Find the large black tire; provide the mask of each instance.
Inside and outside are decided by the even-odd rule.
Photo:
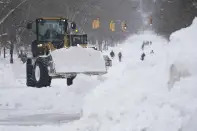
[[[38,88],[46,87],[51,85],[51,77],[49,75],[47,67],[48,67],[48,59],[46,58],[38,58],[35,63],[34,68],[34,74],[35,82],[35,86]],[[38,68],[40,76],[38,79],[36,76],[36,68]]]
[[[73,84],[73,80],[74,80],[76,76],[72,76],[74,77],[67,78],[67,86],[71,86]]]
[[[35,81],[33,73],[33,69],[32,60],[29,58],[28,57],[26,64],[26,85],[30,87],[35,87]]]

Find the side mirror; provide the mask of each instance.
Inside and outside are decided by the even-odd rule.
[[[75,30],[76,28],[76,23],[72,22],[71,25],[71,29]]]
[[[32,23],[27,23],[27,27],[26,28],[30,30],[31,28],[32,30]]]

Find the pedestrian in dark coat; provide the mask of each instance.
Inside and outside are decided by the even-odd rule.
[[[115,52],[114,54],[113,49],[110,53],[111,58],[114,58],[115,56]]]
[[[119,60],[120,63],[122,60],[122,53],[120,51],[118,54]]]
[[[141,58],[142,62],[143,61],[146,55],[144,54],[146,53],[142,53]]]

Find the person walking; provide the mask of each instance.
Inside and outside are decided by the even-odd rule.
[[[142,62],[143,61],[146,55],[144,54],[146,53],[142,53],[141,58]]]
[[[120,51],[118,54],[119,60],[120,63],[122,60],[122,53]]]
[[[115,56],[115,52],[114,54],[113,49],[110,53],[111,58],[114,58]]]

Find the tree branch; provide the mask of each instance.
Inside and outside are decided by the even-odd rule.
[[[0,25],[10,16],[13,12],[23,4],[29,0],[25,0],[23,1],[14,8],[9,11],[0,21]]]

